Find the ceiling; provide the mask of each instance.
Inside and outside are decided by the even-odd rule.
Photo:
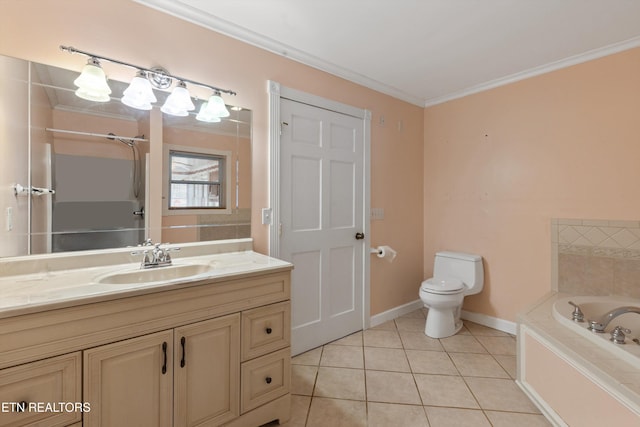
[[[640,1],[634,0],[291,0],[134,0],[173,15],[420,106],[428,106],[630,48],[640,46]]]

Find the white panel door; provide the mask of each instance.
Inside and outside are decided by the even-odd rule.
[[[280,215],[281,222],[280,257],[293,263],[292,284],[292,353],[297,354],[363,329],[364,254],[364,240],[356,238],[356,234],[364,232],[364,153],[363,120],[353,117],[282,98],[280,116],[283,123],[281,139],[281,192]]]

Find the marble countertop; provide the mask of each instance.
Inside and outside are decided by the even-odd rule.
[[[293,267],[290,263],[263,255],[251,250],[242,250],[218,253],[205,249],[196,253],[192,250],[190,256],[174,257],[173,264],[177,266],[191,264],[205,264],[211,268],[202,273],[183,278],[176,278],[159,282],[123,283],[124,284],[101,283],[100,279],[109,274],[141,270],[139,261],[92,266],[85,254],[85,261],[74,264],[73,260],[63,259],[67,267],[55,268],[61,263],[46,257],[34,258],[33,262],[38,264],[30,270],[22,267],[12,269],[11,261],[4,260],[0,265],[0,318],[4,318],[31,313],[157,292],[251,276],[289,270]],[[68,268],[71,263],[79,268]],[[159,269],[172,267],[156,267]]]

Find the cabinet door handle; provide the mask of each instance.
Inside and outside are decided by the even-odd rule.
[[[267,327],[265,330],[266,334],[270,334],[272,333],[272,329],[271,327]]]
[[[268,384],[270,384],[272,382],[272,378],[268,376],[268,377],[265,378],[265,382]]]
[[[162,374],[166,374],[167,370],[167,342],[163,342],[162,347],[163,352],[164,360],[162,368]]]
[[[186,355],[185,343],[186,341],[185,337],[181,337],[180,344],[181,342],[182,352],[182,357],[180,363],[180,367],[184,367],[186,363],[185,359]]]

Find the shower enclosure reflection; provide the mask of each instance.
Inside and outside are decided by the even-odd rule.
[[[145,188],[143,180],[146,173],[144,159],[149,150],[149,112],[129,108],[116,99],[101,104],[75,97],[73,81],[77,76],[77,72],[31,62],[31,163],[31,186],[48,186],[56,192],[49,197],[32,198],[31,211],[31,253],[39,253],[99,249],[136,245],[145,238],[145,226],[143,216],[145,201]],[[121,94],[127,85],[120,82],[110,82],[115,94]]]

